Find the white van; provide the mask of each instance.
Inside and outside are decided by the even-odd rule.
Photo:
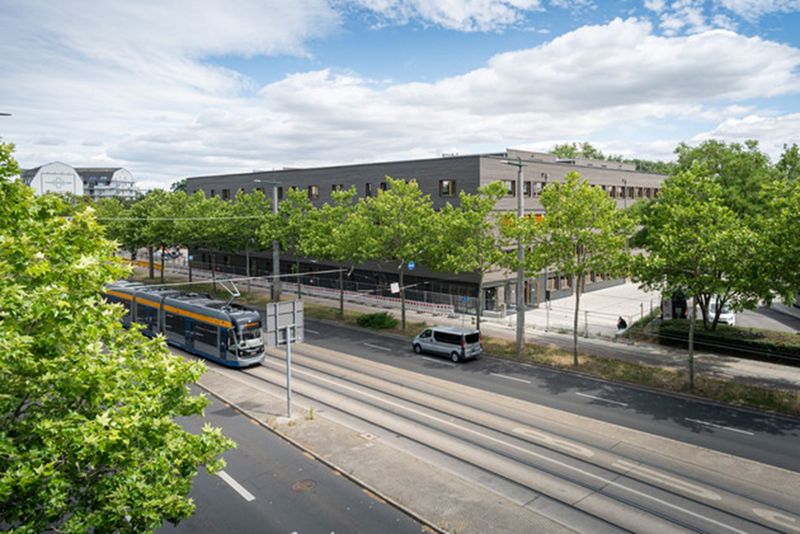
[[[735,322],[736,317],[734,312],[725,304],[720,311],[719,322],[731,326],[735,326]],[[712,322],[717,310],[717,305],[716,301],[712,299],[709,303],[708,314],[710,322],[711,320]]]
[[[412,347],[415,353],[419,354],[425,352],[446,356],[456,363],[464,359],[475,358],[482,354],[481,337],[479,330],[475,329],[446,326],[434,326],[423,331],[412,340]]]

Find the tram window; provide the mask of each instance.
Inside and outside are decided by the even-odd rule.
[[[165,314],[165,327],[166,331],[181,334],[183,334],[185,330],[185,322],[184,318],[178,315],[167,312]]]
[[[208,345],[215,346],[217,345],[217,327],[215,326],[197,322],[194,326],[194,340]]]
[[[155,324],[155,309],[148,306],[137,303],[137,322],[148,325]]]

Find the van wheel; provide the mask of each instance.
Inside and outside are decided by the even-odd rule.
[[[460,357],[459,353],[455,352],[452,352],[451,355],[451,361],[455,363],[457,363],[460,361]]]
[[[421,354],[422,352],[421,346],[418,344],[414,344],[413,347],[414,352],[417,354]]]

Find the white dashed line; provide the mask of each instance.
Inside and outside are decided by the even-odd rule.
[[[615,401],[592,395],[579,392],[575,392],[576,395],[604,402],[622,406],[626,407],[629,405],[626,403]]]
[[[489,373],[493,376],[524,383],[529,384],[531,384],[531,381],[511,376],[501,374],[497,373]]]
[[[305,328],[305,332],[313,334],[319,334],[319,332],[311,329]]]
[[[422,356],[421,358],[425,360],[433,362],[439,364],[451,366],[455,366],[455,364],[438,359]]]
[[[385,347],[368,343],[365,342],[364,345],[372,348],[381,350],[386,351],[391,351],[392,349]]]
[[[718,429],[722,429],[743,434],[753,436],[754,433],[747,431],[731,427],[721,425],[705,421],[689,418],[685,418],[685,420],[695,423]]]
[[[229,475],[224,471],[220,471],[216,474],[248,502],[255,500],[255,497],[235,480]]]

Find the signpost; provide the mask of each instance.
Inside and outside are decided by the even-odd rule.
[[[289,302],[271,302],[266,305],[266,327],[265,332],[267,347],[275,347],[281,345],[286,345],[286,378],[287,400],[287,418],[292,419],[291,369],[291,343],[302,343],[304,339],[304,324],[303,301],[291,301]]]

